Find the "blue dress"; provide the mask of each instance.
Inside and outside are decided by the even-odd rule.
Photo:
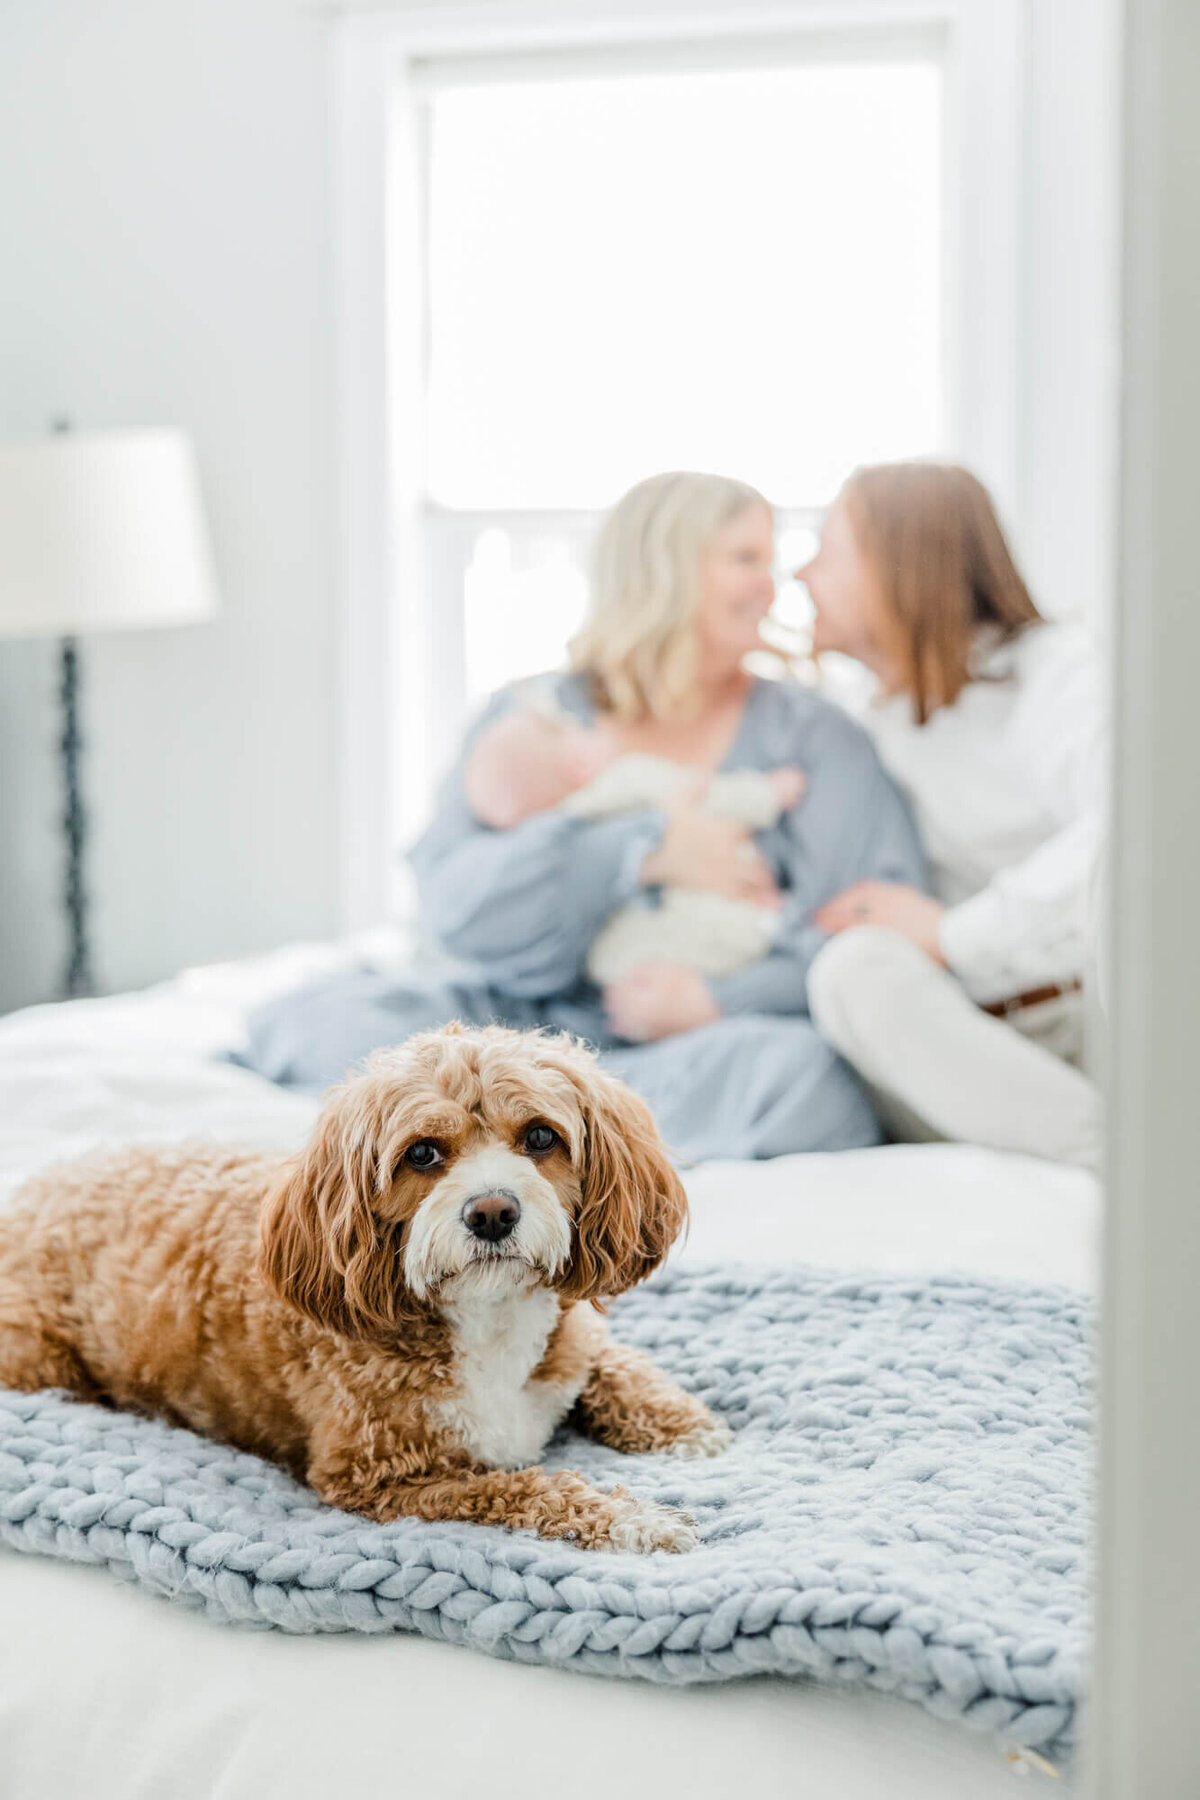
[[[458,763],[443,785],[433,821],[412,852],[423,931],[457,962],[458,976],[435,970],[397,977],[370,971],[334,978],[271,1002],[252,1019],[247,1063],[276,1082],[316,1092],[331,1083],[370,1051],[451,1019],[568,1029],[599,1047],[602,1063],[650,1101],[666,1139],[684,1159],[769,1157],[790,1152],[869,1145],[880,1141],[881,1129],[860,1080],[819,1035],[807,1016],[806,975],[824,936],[810,921],[822,903],[859,879],[877,879],[928,888],[924,859],[907,804],[884,772],[865,733],[831,702],[802,686],[756,679],[722,770],[800,766],[808,781],[800,804],[755,838],[782,891],[783,907],[774,946],[762,960],[709,984],[724,1016],[711,1024],[646,1045],[632,1045],[612,1036],[585,966],[591,941],[610,914],[639,893],[638,870],[666,827],[658,808],[607,820],[583,820],[550,810],[505,831],[481,826],[470,813],[463,790],[463,763],[477,735],[520,701],[516,688],[499,692],[468,734]],[[561,704],[586,724],[595,719],[586,679],[564,674],[555,687]]]

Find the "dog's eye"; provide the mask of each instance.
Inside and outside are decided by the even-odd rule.
[[[524,1144],[525,1149],[534,1154],[544,1154],[560,1142],[558,1135],[549,1126],[538,1124],[530,1127],[525,1133]]]
[[[442,1154],[437,1145],[430,1140],[422,1140],[411,1145],[405,1153],[405,1161],[411,1166],[420,1170],[429,1170],[443,1160]]]

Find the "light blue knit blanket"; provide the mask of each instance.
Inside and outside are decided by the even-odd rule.
[[[613,1332],[648,1351],[735,1427],[733,1450],[712,1462],[616,1454],[567,1433],[557,1438],[546,1461],[693,1511],[703,1544],[686,1556],[606,1554],[486,1527],[406,1521],[379,1527],[326,1507],[279,1469],[179,1429],[49,1395],[0,1394],[0,1538],[18,1549],[106,1565],[117,1575],[226,1620],[300,1633],[413,1630],[510,1659],[671,1683],[714,1681],[767,1672],[867,1684],[1056,1757],[1070,1752],[1086,1657],[1090,1472],[1090,1304],[1067,1291],[953,1278],[839,1277],[814,1269],[668,1271],[612,1306]]]

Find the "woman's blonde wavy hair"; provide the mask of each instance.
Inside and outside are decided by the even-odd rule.
[[[950,464],[907,462],[860,467],[847,480],[840,495],[858,546],[871,567],[882,604],[882,624],[899,673],[897,687],[912,696],[915,722],[923,725],[938,707],[952,704],[972,676],[972,651],[977,630],[990,626],[998,642],[1008,640],[1043,618],[1018,571],[987,489],[966,468]]]
[[[612,508],[601,527],[595,553],[593,594],[588,616],[569,646],[570,669],[591,676],[596,704],[624,721],[689,711],[700,654],[695,618],[700,592],[700,567],[703,553],[719,530],[749,506],[770,507],[761,494],[749,485],[717,475],[673,471],[639,482]]]

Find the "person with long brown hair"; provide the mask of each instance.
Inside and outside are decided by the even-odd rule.
[[[832,935],[808,972],[809,1007],[816,1024],[866,1080],[894,1136],[972,1141],[1095,1167],[1101,1141],[1098,1091],[1082,1071],[1082,981],[1088,962],[1088,899],[1102,840],[1105,707],[1098,655],[1084,629],[1043,618],[1019,573],[986,489],[964,468],[926,462],[861,467],[846,483],[826,519],[818,552],[799,572],[815,607],[814,652],[849,655],[874,675],[875,696],[862,715],[885,767],[910,800],[931,866],[935,897],[903,883],[855,882],[816,912],[816,924]]]

